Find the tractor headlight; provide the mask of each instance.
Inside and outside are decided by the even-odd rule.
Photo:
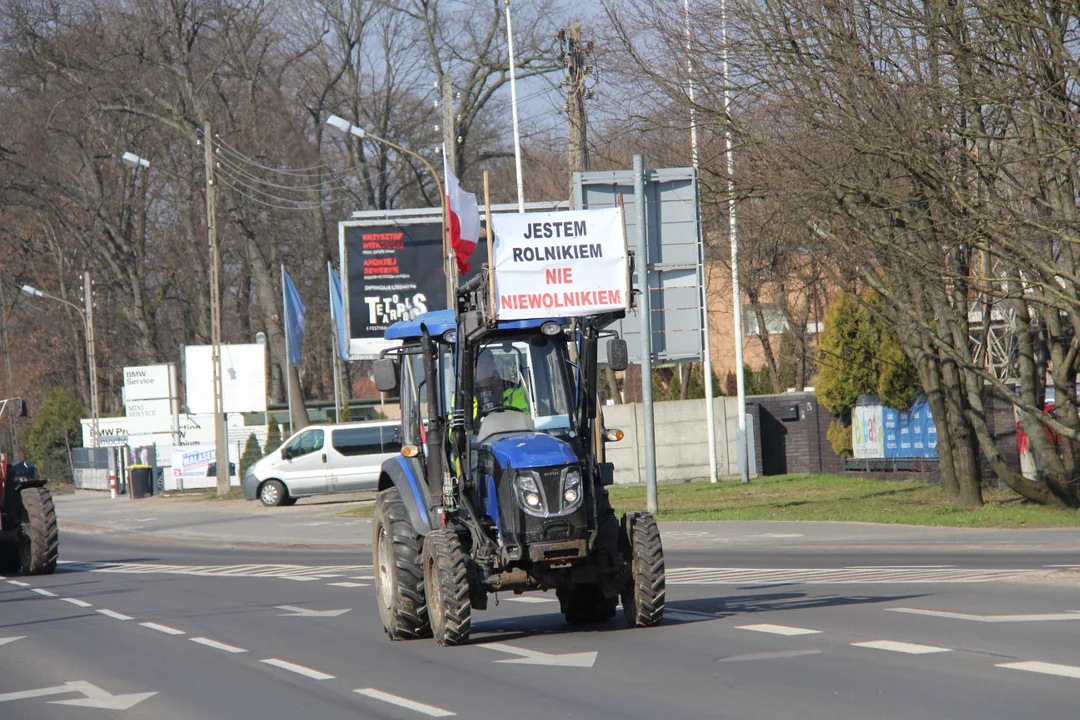
[[[582,478],[580,468],[572,467],[567,469],[564,475],[563,482],[562,496],[563,502],[563,511],[567,512],[573,509],[581,502],[582,492]]]
[[[546,512],[543,492],[537,474],[530,471],[517,471],[514,480],[514,488],[519,504],[526,513],[538,516],[544,516]]]

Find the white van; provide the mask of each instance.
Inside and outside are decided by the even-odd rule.
[[[289,437],[279,449],[262,458],[247,470],[241,484],[245,498],[249,500],[259,499],[265,506],[292,505],[299,497],[376,489],[382,463],[400,452],[397,421],[374,421],[310,426]]]

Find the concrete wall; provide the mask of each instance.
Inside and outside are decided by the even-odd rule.
[[[709,478],[708,437],[705,400],[654,402],[654,418],[657,476],[658,482],[682,482]],[[615,484],[645,483],[645,466],[643,404],[634,404],[609,405],[602,408],[606,428],[620,428],[626,435],[621,442],[607,444],[608,460],[615,464]],[[738,475],[736,432],[737,402],[735,398],[722,397],[714,399],[718,472],[721,477]]]

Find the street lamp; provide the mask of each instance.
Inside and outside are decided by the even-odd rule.
[[[447,307],[452,309],[454,305],[454,290],[456,274],[456,265],[448,238],[448,216],[447,199],[440,178],[432,165],[422,156],[390,141],[367,132],[363,129],[336,115],[331,115],[326,121],[326,127],[333,135],[343,138],[350,134],[362,140],[369,139],[387,146],[399,152],[418,159],[428,170],[434,179],[439,192],[442,214],[442,233],[445,273],[447,281]]]
[[[228,492],[230,484],[227,431],[223,403],[223,388],[221,354],[222,335],[220,274],[221,268],[220,253],[216,235],[216,213],[212,133],[209,123],[203,128],[206,187],[204,198],[210,262],[212,371],[214,388],[214,413],[215,457],[217,472],[217,494],[221,495]],[[136,170],[150,167],[149,161],[129,152],[124,152],[120,158],[121,162]]]
[[[25,294],[48,299],[68,305],[78,312],[83,322],[89,371],[92,430],[91,446],[95,448],[99,447],[99,415],[96,356],[95,349],[91,280],[89,272],[83,272],[85,312],[75,304],[62,298],[44,292],[28,285],[23,285],[20,290]]]

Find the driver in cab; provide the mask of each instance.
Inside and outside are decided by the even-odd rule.
[[[518,384],[506,381],[499,372],[492,350],[483,350],[479,356],[476,367],[474,398],[474,417],[500,411],[503,407],[528,413],[528,404],[524,387]]]

